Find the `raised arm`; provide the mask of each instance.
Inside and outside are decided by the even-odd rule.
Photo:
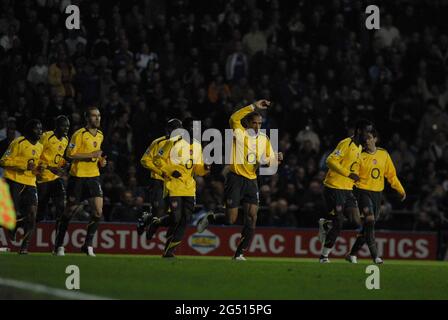
[[[244,130],[244,128],[241,123],[241,120],[246,116],[257,109],[267,109],[267,108],[270,104],[270,102],[266,100],[260,100],[250,105],[240,109],[231,115],[230,120],[230,127],[233,129],[237,129]]]

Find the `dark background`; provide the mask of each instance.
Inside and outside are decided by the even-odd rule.
[[[408,194],[408,199],[402,204],[394,191],[387,188],[378,228],[439,231],[447,228],[448,188],[448,77],[448,1],[255,1],[156,0],[134,1],[70,1],[79,6],[81,13],[81,30],[72,32],[65,28],[66,15],[61,8],[60,1],[22,1],[0,0],[0,150],[2,154],[11,140],[21,131],[27,119],[40,118],[46,129],[52,129],[54,117],[62,113],[70,117],[73,132],[83,125],[82,112],[87,106],[98,105],[102,113],[102,129],[105,134],[104,150],[110,163],[102,174],[105,197],[105,219],[109,221],[135,221],[135,216],[146,204],[149,173],[139,165],[140,158],[152,140],[164,134],[163,125],[168,118],[192,116],[201,120],[203,129],[213,127],[224,131],[233,110],[262,98],[273,100],[273,107],[265,114],[263,128],[279,128],[279,149],[287,157],[276,176],[260,178],[261,206],[258,225],[315,227],[317,219],[323,211],[322,182],[326,171],[325,160],[338,141],[346,137],[357,118],[364,117],[376,122],[380,135],[380,146],[388,150],[396,166],[398,175]],[[214,166],[212,175],[198,179],[198,203],[207,209],[223,205],[223,185],[222,166]],[[381,30],[366,30],[364,9],[371,4],[379,5],[381,12]]]

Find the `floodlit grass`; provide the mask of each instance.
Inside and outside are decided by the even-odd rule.
[[[448,266],[447,262],[388,260],[380,267],[380,290],[367,290],[365,284],[367,278],[366,267],[370,264],[370,260],[362,260],[356,265],[350,264],[342,260],[334,260],[329,264],[319,264],[316,259],[280,258],[250,258],[244,262],[233,261],[228,257],[194,257],[180,256],[175,259],[163,259],[158,256],[128,255],[99,255],[93,258],[77,254],[69,254],[64,257],[55,257],[49,254],[32,253],[27,256],[20,256],[14,253],[0,254],[0,278],[14,279],[48,286],[52,288],[65,289],[66,275],[65,270],[68,265],[77,265],[80,269],[80,292],[116,299],[162,299],[166,300],[183,299],[267,299],[271,300],[282,299],[448,299]],[[50,297],[17,289],[0,287],[1,298],[6,299],[22,298],[33,299]]]

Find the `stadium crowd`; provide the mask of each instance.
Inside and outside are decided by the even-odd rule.
[[[26,119],[41,118],[46,129],[52,129],[54,117],[61,114],[70,116],[72,133],[83,125],[82,112],[86,106],[98,105],[102,113],[102,129],[105,134],[104,150],[109,162],[101,175],[105,196],[105,219],[109,221],[134,221],[146,202],[149,172],[140,166],[140,159],[152,140],[164,134],[163,125],[167,118],[192,116],[202,122],[202,128],[227,129],[230,115],[237,108],[262,98],[273,101],[273,107],[265,114],[263,128],[279,130],[279,150],[286,155],[277,175],[260,177],[260,225],[296,227],[315,227],[319,214],[325,210],[322,193],[326,157],[338,141],[348,135],[355,120],[362,117],[374,120],[380,134],[380,145],[389,151],[409,197],[403,204],[393,192],[386,191],[382,217],[377,227],[416,230],[437,230],[448,225],[448,28],[445,21],[448,11],[448,1],[366,1],[336,0],[331,1],[225,0],[140,0],[114,1],[0,0],[0,153],[4,152],[11,141],[19,135]],[[215,165],[210,176],[197,179],[199,203],[206,211],[223,205],[224,187],[223,167]],[[66,30],[64,7],[70,3],[79,5],[81,14],[81,30]],[[377,4],[381,10],[381,30],[366,30],[364,8],[369,4]]]

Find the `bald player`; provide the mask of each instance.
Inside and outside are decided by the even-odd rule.
[[[37,185],[39,200],[37,222],[43,220],[46,215],[50,198],[56,208],[56,231],[57,225],[65,209],[65,203],[66,193],[64,181],[62,177],[66,174],[67,163],[64,157],[69,142],[67,137],[70,126],[70,121],[66,116],[60,115],[55,120],[55,129],[44,132],[40,140],[43,147],[43,151],[40,160],[43,167],[42,173],[37,176]]]
[[[319,221],[319,238],[323,245],[321,255],[319,259],[319,263],[326,263],[330,262],[329,255],[343,226],[344,216],[346,216],[359,227],[361,223],[357,201],[353,193],[353,189],[355,182],[359,181],[359,169],[362,147],[366,142],[370,133],[374,130],[373,124],[369,121],[365,120],[358,120],[355,125],[354,135],[339,142],[336,148],[328,157],[326,162],[329,169],[324,182],[324,195],[327,208],[327,219],[321,218]]]

